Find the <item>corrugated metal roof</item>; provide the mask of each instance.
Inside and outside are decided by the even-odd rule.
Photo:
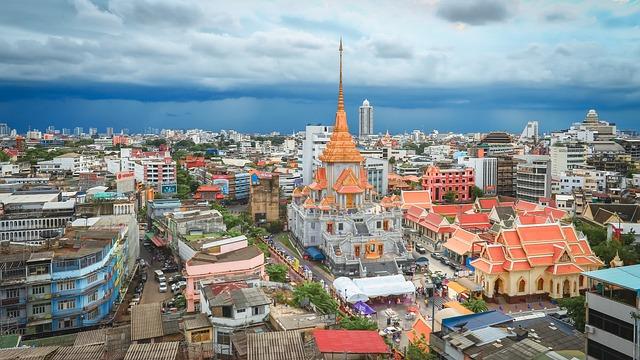
[[[284,359],[293,360],[305,360],[304,350],[301,333],[296,331],[285,331],[283,332],[251,333],[247,334],[247,360],[280,360]]]
[[[592,271],[583,273],[584,276],[622,287],[636,291],[640,291],[640,265],[629,265],[631,266],[626,266]]]
[[[104,345],[100,344],[96,344],[94,345],[80,346],[60,347],[51,359],[52,360],[101,360],[105,358],[105,350]]]
[[[23,359],[36,360],[44,360],[48,358],[54,352],[59,348],[56,346],[47,346],[43,347],[21,348],[16,348],[6,349],[0,350],[0,360],[19,360]]]
[[[151,304],[143,304],[132,307],[131,324],[131,340],[134,341],[159,337],[164,335],[161,311],[161,303],[153,303]]]
[[[197,329],[199,329],[212,326],[208,319],[206,314],[202,313],[199,314],[191,318],[185,318],[184,321],[184,329],[187,331]]]
[[[132,344],[129,348],[123,360],[174,360],[177,356],[179,346],[179,342],[161,342],[163,343],[140,344]]]
[[[102,344],[106,343],[107,333],[106,329],[97,329],[95,330],[79,332],[74,342],[74,346],[78,346],[98,344]]]

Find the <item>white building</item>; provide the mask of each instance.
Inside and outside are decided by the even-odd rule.
[[[558,143],[550,147],[551,170],[551,174],[555,176],[563,172],[584,166],[586,164],[587,150],[588,150],[585,144],[581,143],[566,143],[562,144]]]
[[[539,137],[539,126],[538,121],[529,121],[525,127],[520,137],[520,141],[523,142],[537,142],[537,141]]]
[[[319,157],[325,149],[333,131],[333,126],[307,125],[305,129],[305,137],[303,141],[302,158],[302,172],[303,184],[307,185],[311,183],[313,179],[313,172],[315,168],[321,165]]]
[[[122,148],[120,160],[121,162],[121,171],[133,171],[136,181],[152,187],[157,191],[161,193],[175,193],[177,190],[177,172],[176,165],[168,151],[162,152],[143,152],[138,149]]]
[[[475,158],[463,157],[459,159],[459,163],[474,169],[476,175],[475,180],[475,185],[481,189],[485,195],[496,195],[497,187],[497,158]]]
[[[367,171],[368,181],[372,185],[379,196],[386,196],[388,189],[389,163],[387,159],[373,158],[365,157],[365,162],[364,167]]]
[[[371,106],[369,102],[366,98],[362,104],[359,108],[359,137],[364,137],[369,136],[374,134],[373,125],[373,106]]]
[[[518,155],[513,157],[517,161],[516,180],[516,194],[517,198],[537,203],[540,198],[549,198],[551,195],[551,179],[550,158],[546,155]]]
[[[93,156],[89,156],[76,153],[67,153],[56,157],[51,160],[39,161],[37,165],[39,172],[71,172],[75,174],[82,172],[90,172],[97,164],[95,159]]]

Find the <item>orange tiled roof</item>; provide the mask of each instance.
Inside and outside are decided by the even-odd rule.
[[[333,189],[337,192],[341,194],[348,194],[359,193],[364,192],[364,189],[360,187],[359,181],[351,169],[349,168],[343,170],[334,184]]]
[[[429,210],[432,206],[431,198],[431,194],[429,190],[415,190],[413,191],[402,191],[400,197],[401,195],[402,208],[405,209],[412,205],[418,206]]]
[[[584,270],[580,267],[572,263],[564,263],[562,264],[557,264],[550,266],[545,270],[555,275],[577,274],[583,272]]]
[[[433,205],[431,208],[432,211],[444,216],[454,216],[461,213],[464,213],[472,209],[473,209],[473,204],[457,204],[455,205]]]
[[[322,167],[318,167],[316,171],[313,183],[308,186],[313,190],[318,191],[325,189],[327,186],[326,172],[326,168]]]

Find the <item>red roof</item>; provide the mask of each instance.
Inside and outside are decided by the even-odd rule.
[[[432,205],[431,200],[431,194],[429,190],[415,190],[413,191],[402,191],[401,196],[402,208],[405,209],[412,205],[414,205],[426,209],[430,209]]]
[[[454,216],[463,213],[472,209],[474,204],[460,204],[456,205],[432,205],[432,211],[444,216]]]
[[[322,353],[331,353],[370,354],[385,354],[389,353],[389,349],[382,338],[377,331],[357,330],[332,330],[316,329],[313,333],[318,350]]]
[[[498,206],[498,199],[496,198],[482,198],[477,200],[479,204],[481,209],[486,210],[491,210],[493,207]]]
[[[219,186],[215,185],[201,185],[197,188],[196,192],[220,192],[221,190]]]

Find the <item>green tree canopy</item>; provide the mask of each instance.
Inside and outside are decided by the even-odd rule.
[[[559,304],[561,308],[565,308],[567,311],[567,315],[572,319],[577,330],[583,332],[584,330],[586,318],[585,300],[585,296],[579,296],[575,297],[569,298],[564,298],[559,300]]]
[[[319,282],[305,281],[294,288],[294,302],[300,306],[305,306],[312,303],[321,314],[332,314],[337,312],[338,306],[337,302],[331,297]]]
[[[482,197],[484,196],[484,192],[479,187],[474,185],[470,190],[471,195],[473,200],[474,200],[477,198]]]
[[[476,313],[484,312],[488,310],[488,307],[486,303],[483,299],[474,298],[470,298],[465,301],[462,304],[464,307]]]
[[[376,322],[369,318],[361,316],[354,316],[352,317],[346,317],[341,320],[340,325],[343,329],[350,330],[377,330],[378,326]]]
[[[270,281],[279,282],[284,282],[286,281],[286,277],[288,270],[288,266],[287,266],[283,264],[269,264],[267,265],[266,266],[266,271],[269,276]]]
[[[437,356],[433,353],[429,351],[429,346],[423,334],[420,337],[409,343],[409,346],[407,347],[406,360],[436,360]]]
[[[456,198],[456,193],[453,191],[447,191],[444,196],[444,199],[446,203],[451,204],[455,202]]]

